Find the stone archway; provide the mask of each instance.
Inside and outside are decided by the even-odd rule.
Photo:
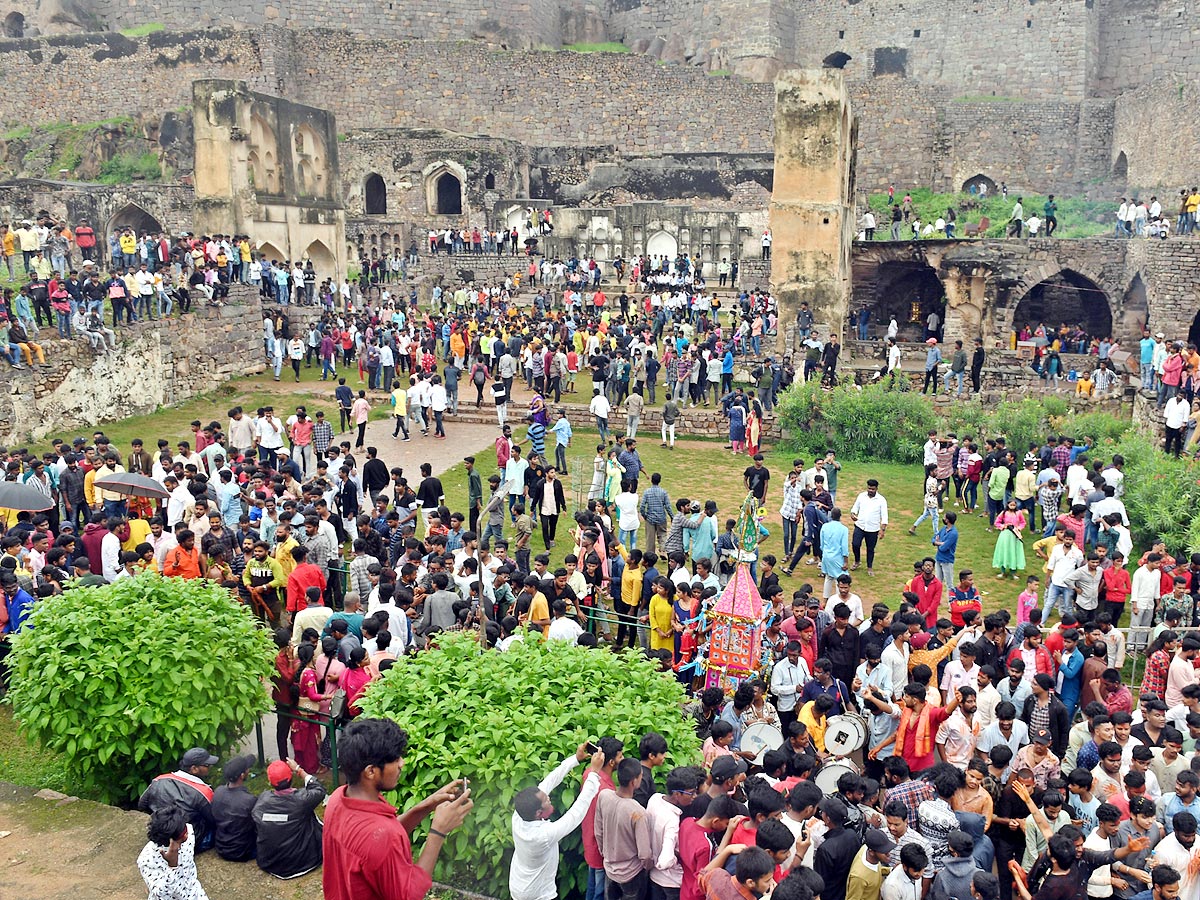
[[[7,38],[19,39],[24,37],[26,22],[24,15],[22,13],[14,11],[9,13],[3,20],[3,36]]]
[[[980,173],[973,176],[964,181],[961,188],[961,192],[967,194],[971,194],[971,188],[974,186],[976,194],[985,194],[991,196],[995,196],[997,189],[997,185],[995,181]],[[986,188],[986,191],[982,191],[981,188]]]
[[[366,215],[387,215],[387,190],[383,177],[376,173],[369,173],[364,182],[364,210]]]
[[[874,302],[871,312],[872,328],[883,334],[892,315],[896,317],[900,340],[919,341],[923,339],[926,319],[930,312],[936,312],[944,322],[945,316],[945,289],[935,269],[926,262],[911,260],[897,260],[881,263],[875,274]]]
[[[257,251],[260,255],[265,256],[268,261],[277,261],[281,262],[286,261],[286,255],[273,244],[269,242],[262,242],[257,246]]]
[[[335,277],[336,262],[332,251],[321,241],[315,240],[307,248],[304,254],[313,264],[318,280]]]
[[[1113,177],[1123,179],[1128,176],[1128,158],[1126,152],[1122,150],[1118,154],[1113,162],[1112,173]]]
[[[129,202],[109,218],[107,229],[109,233],[115,232],[127,227],[131,227],[139,237],[144,234],[151,233],[155,234],[164,232],[165,230],[159,220],[139,205]]]
[[[835,51],[824,58],[822,64],[826,68],[844,69],[847,64],[851,61],[852,57],[848,54],[842,51]]]
[[[646,255],[664,257],[670,260],[676,259],[678,252],[678,242],[674,236],[664,230],[660,230],[651,235],[646,242]]]
[[[1073,270],[1064,268],[1038,282],[1025,293],[1014,307],[1010,329],[1020,330],[1027,323],[1032,329],[1043,323],[1048,328],[1055,328],[1064,323],[1072,327],[1080,324],[1089,336],[1102,337],[1111,335],[1113,328],[1112,306],[1108,294],[1092,279]]]

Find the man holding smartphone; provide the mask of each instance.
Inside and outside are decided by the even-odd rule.
[[[603,751],[584,742],[535,787],[526,788],[515,797],[512,824],[514,851],[510,868],[510,890],[513,900],[556,900],[558,893],[556,878],[559,862],[559,842],[581,824],[593,799],[601,789],[600,773],[605,761]],[[550,821],[555,809],[548,795],[558,787],[569,773],[590,756],[590,761],[579,793],[569,810],[558,820]]]

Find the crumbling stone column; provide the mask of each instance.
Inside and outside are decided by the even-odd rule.
[[[822,336],[832,332],[845,337],[850,291],[850,256],[854,223],[852,204],[855,128],[843,75],[838,69],[788,70],[776,80],[774,181],[770,212],[772,236],[771,287],[779,305],[780,320],[778,350],[785,351],[786,335],[794,324],[801,303],[807,301]]]

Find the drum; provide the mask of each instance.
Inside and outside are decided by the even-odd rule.
[[[741,750],[756,753],[754,760],[755,765],[761,766],[766,752],[781,747],[784,742],[784,736],[778,728],[764,722],[759,722],[749,726],[744,730],[741,740]]]
[[[838,759],[826,763],[822,766],[813,780],[825,795],[831,795],[837,791],[837,781],[843,775],[848,773],[858,775],[861,771],[850,759]]]
[[[857,714],[847,713],[830,719],[824,737],[825,746],[828,752],[836,756],[847,756],[863,747],[867,739],[868,731],[866,720]]]

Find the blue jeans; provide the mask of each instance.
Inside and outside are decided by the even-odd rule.
[[[481,546],[490,549],[490,541],[493,537],[498,540],[503,540],[503,525],[494,525],[488,524],[484,530],[481,539]]]
[[[964,383],[964,372],[947,371],[943,379],[946,390],[949,392],[952,378],[957,380],[957,396],[962,396]]]
[[[761,355],[761,336],[755,335],[751,337],[751,342],[753,349],[753,355],[757,356]]]
[[[594,869],[589,866],[587,884],[585,896],[585,900],[605,900],[607,884],[606,874],[604,868]]]
[[[1154,386],[1155,370],[1152,364],[1148,363],[1141,363],[1142,388],[1146,390],[1152,390]]]
[[[627,550],[632,550],[637,548],[637,538],[638,530],[634,529],[628,530],[620,529],[620,541],[625,545]]]
[[[911,527],[915,530],[917,526],[927,519],[931,519],[933,532],[936,533],[939,527],[939,512],[937,507],[931,508],[924,508],[921,514]]]
[[[857,326],[858,339],[865,342],[868,338],[868,323],[864,322],[860,322]]]
[[[1073,613],[1073,592],[1068,588],[1055,585],[1050,583],[1047,589],[1045,605],[1043,611],[1043,624],[1048,622],[1050,614],[1057,603],[1061,614]]]
[[[798,521],[784,517],[783,516],[782,523],[784,554],[785,558],[789,557],[794,549],[796,541],[798,529]]]
[[[602,443],[606,443],[608,439],[608,419],[596,416],[596,420],[600,439]]]
[[[126,515],[126,501],[122,500],[104,500],[103,507],[106,517],[113,517],[120,516],[122,517]]]

